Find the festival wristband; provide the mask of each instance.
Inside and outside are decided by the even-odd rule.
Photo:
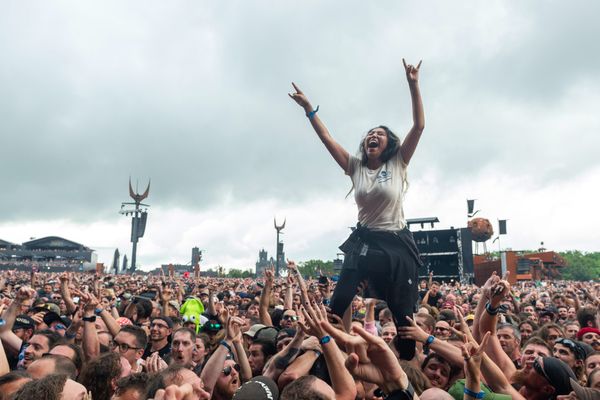
[[[433,342],[435,339],[436,338],[432,335],[430,335],[426,340],[423,346],[423,351],[425,355],[428,355],[430,352],[430,346]]]
[[[323,345],[330,342],[331,341],[331,337],[328,335],[327,335],[323,337],[318,341]]]
[[[314,110],[309,112],[307,115],[307,117],[310,119],[308,120],[312,120],[316,114],[319,110],[319,104]]]
[[[232,350],[230,346],[226,341],[222,340],[220,343],[220,345],[224,346],[228,351],[229,352],[230,352],[231,354]]]
[[[485,393],[484,391],[480,391],[479,393],[471,391],[471,390],[465,387],[464,390],[464,394],[465,394],[476,399],[483,399],[484,395],[485,397]]]
[[[500,307],[494,308],[492,307],[490,302],[487,302],[485,306],[486,311],[491,315],[493,316],[498,314]]]

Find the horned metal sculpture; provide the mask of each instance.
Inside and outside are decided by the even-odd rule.
[[[146,190],[141,194],[134,192],[131,183],[131,177],[129,180],[129,195],[135,202],[126,202],[122,203],[120,213],[127,216],[131,215],[132,217],[131,239],[132,245],[132,251],[131,266],[128,272],[133,273],[136,269],[136,264],[137,242],[144,235],[147,219],[147,210],[150,206],[141,202],[148,197],[150,188],[150,180],[148,183]],[[127,206],[131,206],[128,209]]]
[[[276,265],[275,276],[279,277],[280,275],[280,270],[282,262],[281,257],[282,259],[283,251],[283,243],[281,243],[279,237],[281,232],[285,227],[286,221],[285,217],[282,225],[277,225],[276,218],[274,218],[274,226],[277,232],[276,245]]]

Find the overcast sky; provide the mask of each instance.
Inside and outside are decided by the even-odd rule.
[[[411,126],[410,97],[401,61],[423,62],[420,79],[426,114],[426,129],[409,169],[410,187],[404,204],[407,218],[438,216],[442,227],[466,226],[466,198],[476,198],[479,215],[493,220],[508,219],[508,234],[500,239],[501,248],[536,249],[542,240],[548,249],[599,251],[598,202],[600,175],[600,23],[600,3],[593,1],[449,1],[116,1],[5,1],[0,16],[0,173],[3,179],[0,200],[0,238],[17,243],[53,234],[96,248],[100,261],[110,264],[115,247],[130,254],[130,220],[118,214],[121,202],[128,201],[129,175],[142,191],[151,178],[149,226],[138,247],[138,264],[146,269],[167,262],[189,262],[193,245],[205,250],[203,266],[253,267],[261,248],[275,252],[274,216],[288,219],[283,237],[287,257],[300,261],[314,258],[333,259],[357,217],[353,197],[345,198],[351,184],[317,139],[301,109],[287,97],[293,80],[303,88],[336,139],[352,153],[367,129],[383,123],[403,137]]]

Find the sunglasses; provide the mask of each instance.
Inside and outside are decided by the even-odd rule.
[[[562,344],[568,347],[572,350],[576,349],[577,347],[576,343],[569,339],[565,338],[559,338],[555,340],[555,343]]]
[[[282,318],[282,320],[288,320],[297,321],[298,319],[298,317],[294,315],[284,315]]]
[[[222,372],[226,377],[230,375],[231,375],[233,369],[234,369],[239,373],[241,369],[240,365],[238,364],[234,364],[232,368],[232,366],[228,366],[223,369]]]
[[[533,367],[536,373],[537,373],[547,380],[549,382],[551,382],[551,379],[548,377],[540,363],[540,357],[538,357],[534,360],[533,365]]]

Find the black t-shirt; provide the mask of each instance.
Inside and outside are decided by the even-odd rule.
[[[159,355],[163,360],[167,361],[170,355],[171,351],[171,345],[168,341],[167,344],[162,348],[158,351]],[[149,343],[146,348],[142,358],[145,359],[155,352],[156,351],[151,351],[151,347],[152,345],[153,344]]]

